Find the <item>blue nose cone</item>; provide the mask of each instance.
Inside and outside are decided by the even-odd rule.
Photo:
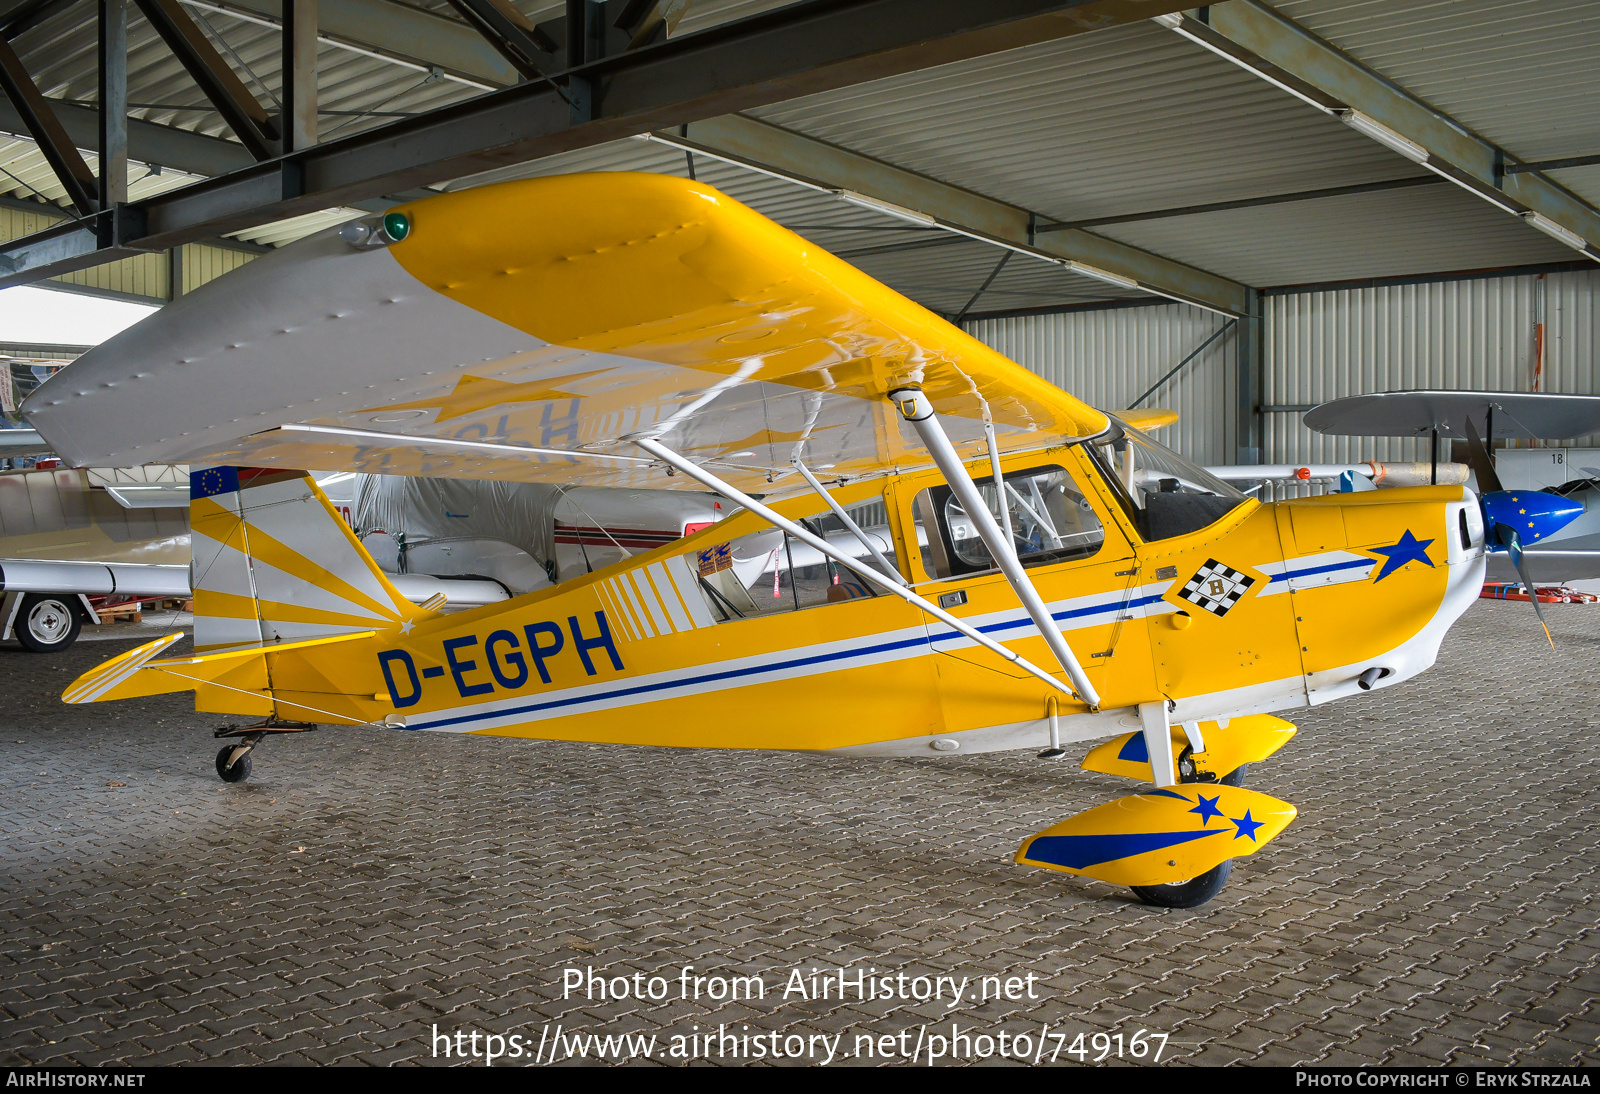
[[[1565,526],[1584,512],[1583,505],[1558,495],[1532,490],[1500,491],[1487,492],[1481,496],[1481,503],[1490,533],[1488,538],[1492,549],[1499,549],[1492,531],[1495,524],[1506,525],[1515,531],[1524,547],[1540,542]]]

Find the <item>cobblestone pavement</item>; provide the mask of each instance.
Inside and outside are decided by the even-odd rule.
[[[1550,608],[1560,653],[1549,654],[1526,605],[1480,602],[1453,632],[1437,667],[1409,684],[1300,715],[1300,737],[1252,774],[1250,784],[1298,804],[1301,819],[1260,856],[1239,861],[1224,894],[1200,911],[1158,911],[1135,904],[1125,890],[1011,864],[1012,851],[1026,834],[1125,791],[1127,783],[1014,754],[894,761],[622,748],[342,729],[265,743],[249,784],[225,787],[213,773],[212,719],[188,710],[189,696],[69,709],[55,698],[67,680],[120,647],[95,642],[56,660],[0,649],[6,704],[0,731],[4,892],[0,899],[0,1063],[344,1062],[381,1064],[432,1060],[434,1028],[506,1034],[657,1032],[662,1058],[672,1037],[719,1026],[786,1035],[889,1034],[958,1025],[979,1032],[1169,1033],[1168,1060],[1204,1063],[1600,1063],[1599,784],[1595,746],[1600,608]],[[787,970],[846,965],[925,974],[1036,976],[1034,999],[973,1005],[781,1000]],[[563,968],[670,976],[673,998],[660,1002],[561,999]],[[678,969],[703,975],[763,975],[765,1001],[678,1000]]]

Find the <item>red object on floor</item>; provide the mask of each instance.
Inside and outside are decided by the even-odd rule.
[[[1535,589],[1540,603],[1593,603],[1600,602],[1600,596],[1582,592],[1563,586],[1536,586]],[[1480,598],[1511,600],[1527,602],[1531,599],[1522,584],[1493,582],[1484,584]]]

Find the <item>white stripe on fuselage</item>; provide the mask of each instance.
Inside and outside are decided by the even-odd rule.
[[[400,728],[454,732],[489,730],[561,717],[879,664],[977,646],[975,641],[944,625],[934,623],[633,677],[623,677],[542,693],[529,693],[423,714],[401,715],[389,723]],[[1047,606],[1064,632],[1104,625],[1120,618],[1155,617],[1181,610],[1163,595],[1184,582],[1168,580],[1053,602]],[[1288,575],[1268,584],[1284,590],[1303,573],[1336,563],[1366,562],[1367,569],[1349,566],[1335,572],[1359,572],[1359,576],[1339,580],[1363,579],[1375,560],[1343,551],[1253,567],[1271,578]],[[1026,613],[1014,608],[962,620],[1002,643],[1037,637],[1040,632]]]
[[[1345,551],[1334,551],[1289,559],[1281,563],[1270,563],[1256,568],[1269,577],[1269,584],[1258,594],[1264,596],[1328,585],[1366,580],[1377,560],[1367,555],[1360,555]]]
[[[550,692],[524,694],[426,714],[402,716],[404,728],[465,732],[496,728],[576,714],[896,661],[976,645],[972,640],[938,623],[705,664],[635,677],[623,677]],[[1113,622],[1118,616],[1157,615],[1179,610],[1158,597],[1175,583],[1168,581],[1054,602],[1049,607],[1065,632]],[[964,621],[1004,642],[1036,637],[1040,633],[1026,614],[1016,609],[973,617]]]

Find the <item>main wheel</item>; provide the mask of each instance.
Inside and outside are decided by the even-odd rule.
[[[230,783],[241,782],[248,778],[251,771],[251,755],[248,751],[243,755],[229,768],[229,759],[236,746],[231,744],[222,748],[217,755],[215,764],[218,775],[225,781]]]
[[[1231,872],[1231,859],[1201,875],[1184,882],[1151,886],[1131,886],[1132,890],[1143,903],[1159,907],[1185,909],[1201,906],[1216,896],[1226,884]]]
[[[1241,764],[1240,766],[1218,781],[1222,784],[1237,787],[1244,787],[1249,765],[1245,764]]]
[[[82,617],[77,606],[70,598],[56,594],[41,594],[33,593],[23,597],[16,620],[15,633],[20,643],[28,650],[40,653],[54,653],[65,649],[73,643],[81,631]]]

